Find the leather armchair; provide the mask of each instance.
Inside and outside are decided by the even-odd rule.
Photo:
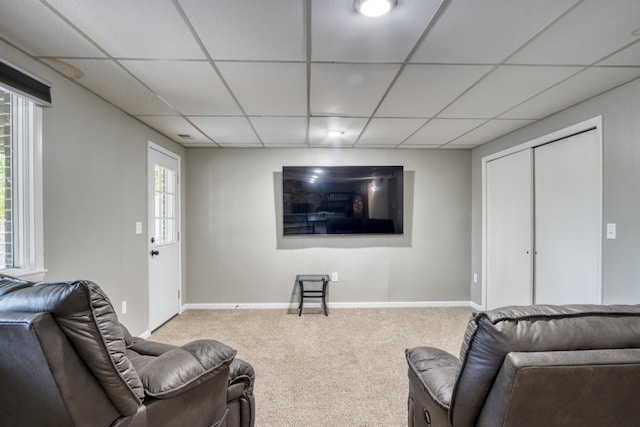
[[[640,426],[640,406],[637,402],[640,394],[640,305],[616,306],[574,305],[570,306],[514,306],[473,314],[468,324],[459,358],[437,348],[419,347],[406,350],[409,377],[408,426],[579,426],[583,425],[626,426]]]
[[[184,426],[253,426],[253,371],[246,362],[234,360],[236,351],[224,344],[213,340],[199,340],[177,347],[133,338],[119,322],[108,298],[96,284],[86,281],[51,283],[32,283],[4,276],[0,278],[0,424],[15,426]],[[241,398],[250,400],[249,419],[235,416]],[[228,391],[240,379],[247,386],[229,402]],[[237,378],[229,378],[232,365]]]
[[[224,427],[253,427],[255,422],[255,399],[253,393],[255,378],[255,373],[252,366],[247,362],[238,358],[234,358],[229,367],[226,407],[227,409]],[[172,345],[144,340],[139,337],[132,337],[125,326],[121,324],[127,349],[127,356],[139,373],[149,361],[153,359],[178,348]]]

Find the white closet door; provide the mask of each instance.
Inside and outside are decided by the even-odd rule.
[[[536,304],[601,303],[600,267],[601,257],[601,194],[600,151],[596,131],[589,131],[536,148],[534,156],[535,210],[535,281],[534,300]]]
[[[532,241],[532,162],[531,148],[488,162],[486,167],[487,227],[487,262],[486,283],[487,295],[486,304],[488,309],[509,305],[527,305],[532,303],[532,263],[531,259]]]

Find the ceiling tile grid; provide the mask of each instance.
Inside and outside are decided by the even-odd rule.
[[[0,40],[15,46],[182,145],[217,147],[293,147],[470,149],[640,77],[640,0],[481,0],[402,0],[385,16],[370,19],[356,13],[352,0],[83,0],[5,0],[0,3]]]

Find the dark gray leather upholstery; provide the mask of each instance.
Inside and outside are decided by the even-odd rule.
[[[255,398],[253,394],[255,375],[253,367],[242,359],[234,358],[229,367],[228,384],[226,399],[227,411],[224,424],[225,427],[253,427],[255,423]],[[138,372],[144,371],[146,366],[156,359],[178,348],[172,345],[150,341],[137,337],[132,337],[126,327],[122,326],[127,347],[127,355]]]
[[[119,322],[108,298],[96,284],[86,281],[51,283],[32,283],[0,275],[0,424],[14,426],[204,426],[252,426],[253,410],[250,419],[240,419],[244,424],[226,424],[228,390],[235,385],[236,378],[228,378],[232,364],[251,366],[242,361],[234,361],[236,351],[215,340],[199,340],[177,347],[133,338]],[[253,380],[240,394],[252,400]]]
[[[435,348],[417,347],[406,351],[409,368],[409,426],[416,426],[481,426],[640,425],[640,406],[635,403],[640,393],[640,325],[640,305],[622,306],[575,305],[571,306],[535,306],[509,307],[473,314],[466,331],[459,358]]]

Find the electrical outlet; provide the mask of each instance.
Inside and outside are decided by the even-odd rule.
[[[126,314],[127,310],[127,302],[128,301],[124,300],[122,302],[122,310],[121,310],[123,315]]]
[[[333,282],[337,282],[338,280],[338,273],[336,272],[332,272],[331,275],[331,281]]]

